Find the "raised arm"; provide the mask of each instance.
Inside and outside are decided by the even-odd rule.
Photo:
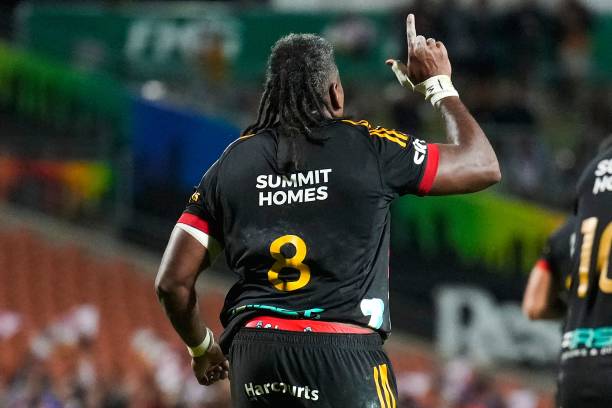
[[[439,144],[439,152],[440,156],[437,174],[429,194],[434,195],[439,195],[474,192],[482,190],[500,181],[501,175],[496,155],[485,134],[459,97],[448,97],[437,103],[446,127],[447,144]]]
[[[497,158],[484,132],[462,102],[450,79],[452,72],[451,65],[446,48],[442,42],[416,34],[414,15],[410,14],[407,19],[407,36],[408,60],[406,64],[393,60],[387,60],[403,86],[424,94],[440,112],[446,127],[447,143],[438,145],[440,155],[437,173],[429,194],[440,195],[474,192],[482,190],[500,181],[501,175]]]

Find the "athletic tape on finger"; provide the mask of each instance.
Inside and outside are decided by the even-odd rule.
[[[416,92],[418,92],[424,95],[426,100],[429,100],[434,107],[437,102],[447,97],[456,96],[460,96],[452,83],[451,78],[446,75],[440,75],[432,77],[416,85],[408,77],[401,69],[399,65],[399,61],[394,60],[391,67],[399,82],[402,86]]]
[[[402,86],[414,91],[415,90],[415,86],[414,85],[409,78],[401,69],[399,65],[399,61],[395,60],[394,59],[391,68],[392,70],[396,76],[399,82]]]

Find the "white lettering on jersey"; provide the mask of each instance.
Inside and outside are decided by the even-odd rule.
[[[427,146],[426,142],[420,139],[414,139],[413,141],[413,145],[415,150],[414,159],[414,163],[418,165],[422,164],[425,158],[427,150]]]
[[[314,182],[314,176],[312,171],[310,171],[306,173],[297,173],[298,177],[298,181],[300,186],[303,185],[313,184]]]
[[[273,191],[259,191],[259,206],[285,205],[289,204],[322,201],[328,199],[328,186],[317,186],[320,184],[325,184],[329,182],[332,169],[320,169],[306,172],[294,173],[290,175],[258,175],[256,178],[256,188],[260,190],[269,189]]]
[[[605,176],[601,177],[597,177],[595,180],[593,188],[593,194],[596,195],[599,193],[607,192],[612,191],[612,176]]]
[[[332,170],[330,169],[322,169],[320,171],[323,176],[323,183],[328,183],[329,179],[328,180],[329,172],[330,174]]]
[[[595,177],[593,188],[593,194],[596,195],[599,193],[608,192],[612,192],[612,159],[606,159],[599,162],[594,173]]]
[[[607,159],[599,162],[596,169],[595,174],[596,177],[600,177],[605,175],[607,174],[612,175],[612,159]]]
[[[322,200],[326,200],[328,196],[327,191],[327,186],[322,186],[318,188],[317,189],[317,200],[322,201]]]
[[[268,205],[268,206],[272,205],[272,192],[269,192],[265,193],[261,192],[259,194],[259,206],[261,206]]]

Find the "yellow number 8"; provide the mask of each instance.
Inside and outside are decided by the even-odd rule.
[[[275,288],[281,291],[293,291],[301,288],[307,285],[310,280],[310,268],[306,265],[302,263],[306,256],[307,252],[307,248],[305,243],[300,237],[293,235],[285,235],[274,240],[270,246],[270,254],[276,261],[268,271],[268,279]],[[297,280],[291,281],[287,281],[280,278],[280,273],[283,268],[291,268],[299,271],[299,276]],[[281,249],[285,244],[290,244],[294,246],[296,252],[294,256],[287,258],[281,253]]]

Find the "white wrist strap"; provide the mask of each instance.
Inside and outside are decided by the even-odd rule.
[[[191,347],[187,346],[188,351],[191,357],[198,357],[202,356],[208,352],[214,343],[214,336],[212,332],[209,328],[206,328],[207,333],[203,341],[199,345],[195,347]]]
[[[423,94],[426,100],[429,100],[435,107],[437,102],[444,98],[452,96],[460,96],[453,85],[450,77],[446,75],[440,75],[432,77],[416,85],[415,86],[409,78],[400,68],[398,61],[393,61],[391,68],[401,85],[409,89]]]
[[[453,85],[450,77],[446,75],[440,75],[429,78],[415,87],[415,91],[425,94],[425,99],[429,100],[435,107],[437,102],[444,98],[452,96],[460,96]]]

